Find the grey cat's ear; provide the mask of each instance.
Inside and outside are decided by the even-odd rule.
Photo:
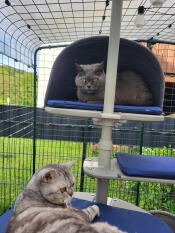
[[[83,70],[81,66],[77,63],[75,63],[75,65],[77,72],[82,72]]]
[[[72,160],[74,161],[70,161],[65,163],[61,163],[61,165],[70,169],[75,165],[76,161],[77,160]]]
[[[99,70],[103,70],[104,68],[104,61],[103,61],[99,63],[98,68]]]
[[[56,176],[56,174],[55,170],[49,170],[51,171],[47,171],[42,177],[43,182],[48,183],[52,183]]]

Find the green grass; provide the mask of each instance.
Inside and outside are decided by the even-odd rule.
[[[33,106],[34,86],[34,82],[33,73],[31,72],[27,72],[10,66],[4,65],[5,66],[0,66],[0,104],[7,104],[7,98],[10,98],[10,104],[12,105],[25,106]]]
[[[16,197],[21,191],[32,175],[33,161],[33,139],[0,137],[0,212],[1,214],[11,207],[14,203]],[[58,163],[73,160],[77,161],[73,171],[77,181],[77,186],[76,191],[79,191],[80,186],[81,170],[83,147],[83,143],[62,141],[46,140],[36,140],[36,169],[50,163]],[[147,210],[152,209],[160,209],[175,213],[175,186],[171,185],[166,185],[147,183],[140,183],[140,199],[139,206]],[[119,198],[134,204],[136,200],[137,186],[137,182],[132,182],[117,180],[111,180],[109,183],[109,191],[108,195],[111,197]],[[175,156],[173,148],[163,148],[143,148],[143,153],[164,156]],[[84,184],[84,192],[96,192],[96,179],[91,179],[85,175]],[[99,155],[99,150],[92,151],[89,143],[86,151],[87,157]],[[123,146],[119,151],[132,152],[138,152],[138,148],[134,148]]]

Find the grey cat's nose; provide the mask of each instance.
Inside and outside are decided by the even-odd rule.
[[[92,86],[90,84],[86,86],[89,88]]]

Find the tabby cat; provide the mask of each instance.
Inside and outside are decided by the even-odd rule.
[[[23,191],[17,198],[15,203],[14,212],[8,225],[6,233],[123,233],[119,229],[106,223],[97,223],[89,224],[94,218],[99,216],[99,208],[97,205],[93,205],[85,209],[79,210],[72,207],[70,202],[73,194],[75,183],[75,179],[71,171],[72,167],[76,161],[67,162],[67,163],[48,165],[40,169],[36,172],[28,183]]]
[[[77,89],[77,96],[79,101],[90,103],[103,103],[104,101],[105,79],[106,78],[104,70],[104,62],[94,64],[86,65],[80,65],[76,63],[75,64],[77,70],[77,74],[75,78],[75,82]],[[153,96],[149,89],[147,85],[137,73],[128,70],[128,71],[119,72],[117,76],[118,76],[116,87],[115,104],[122,105],[145,106],[150,106],[154,105]]]

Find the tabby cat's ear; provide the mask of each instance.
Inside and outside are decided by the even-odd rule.
[[[48,183],[52,183],[56,176],[56,174],[55,170],[49,170],[51,171],[47,171],[45,175],[44,173],[44,176],[42,178],[43,182]]]
[[[70,161],[65,163],[60,164],[70,169],[75,165],[76,161],[77,160],[72,160],[74,161]]]
[[[77,72],[82,72],[83,70],[81,66],[77,63],[75,63],[75,65]]]

